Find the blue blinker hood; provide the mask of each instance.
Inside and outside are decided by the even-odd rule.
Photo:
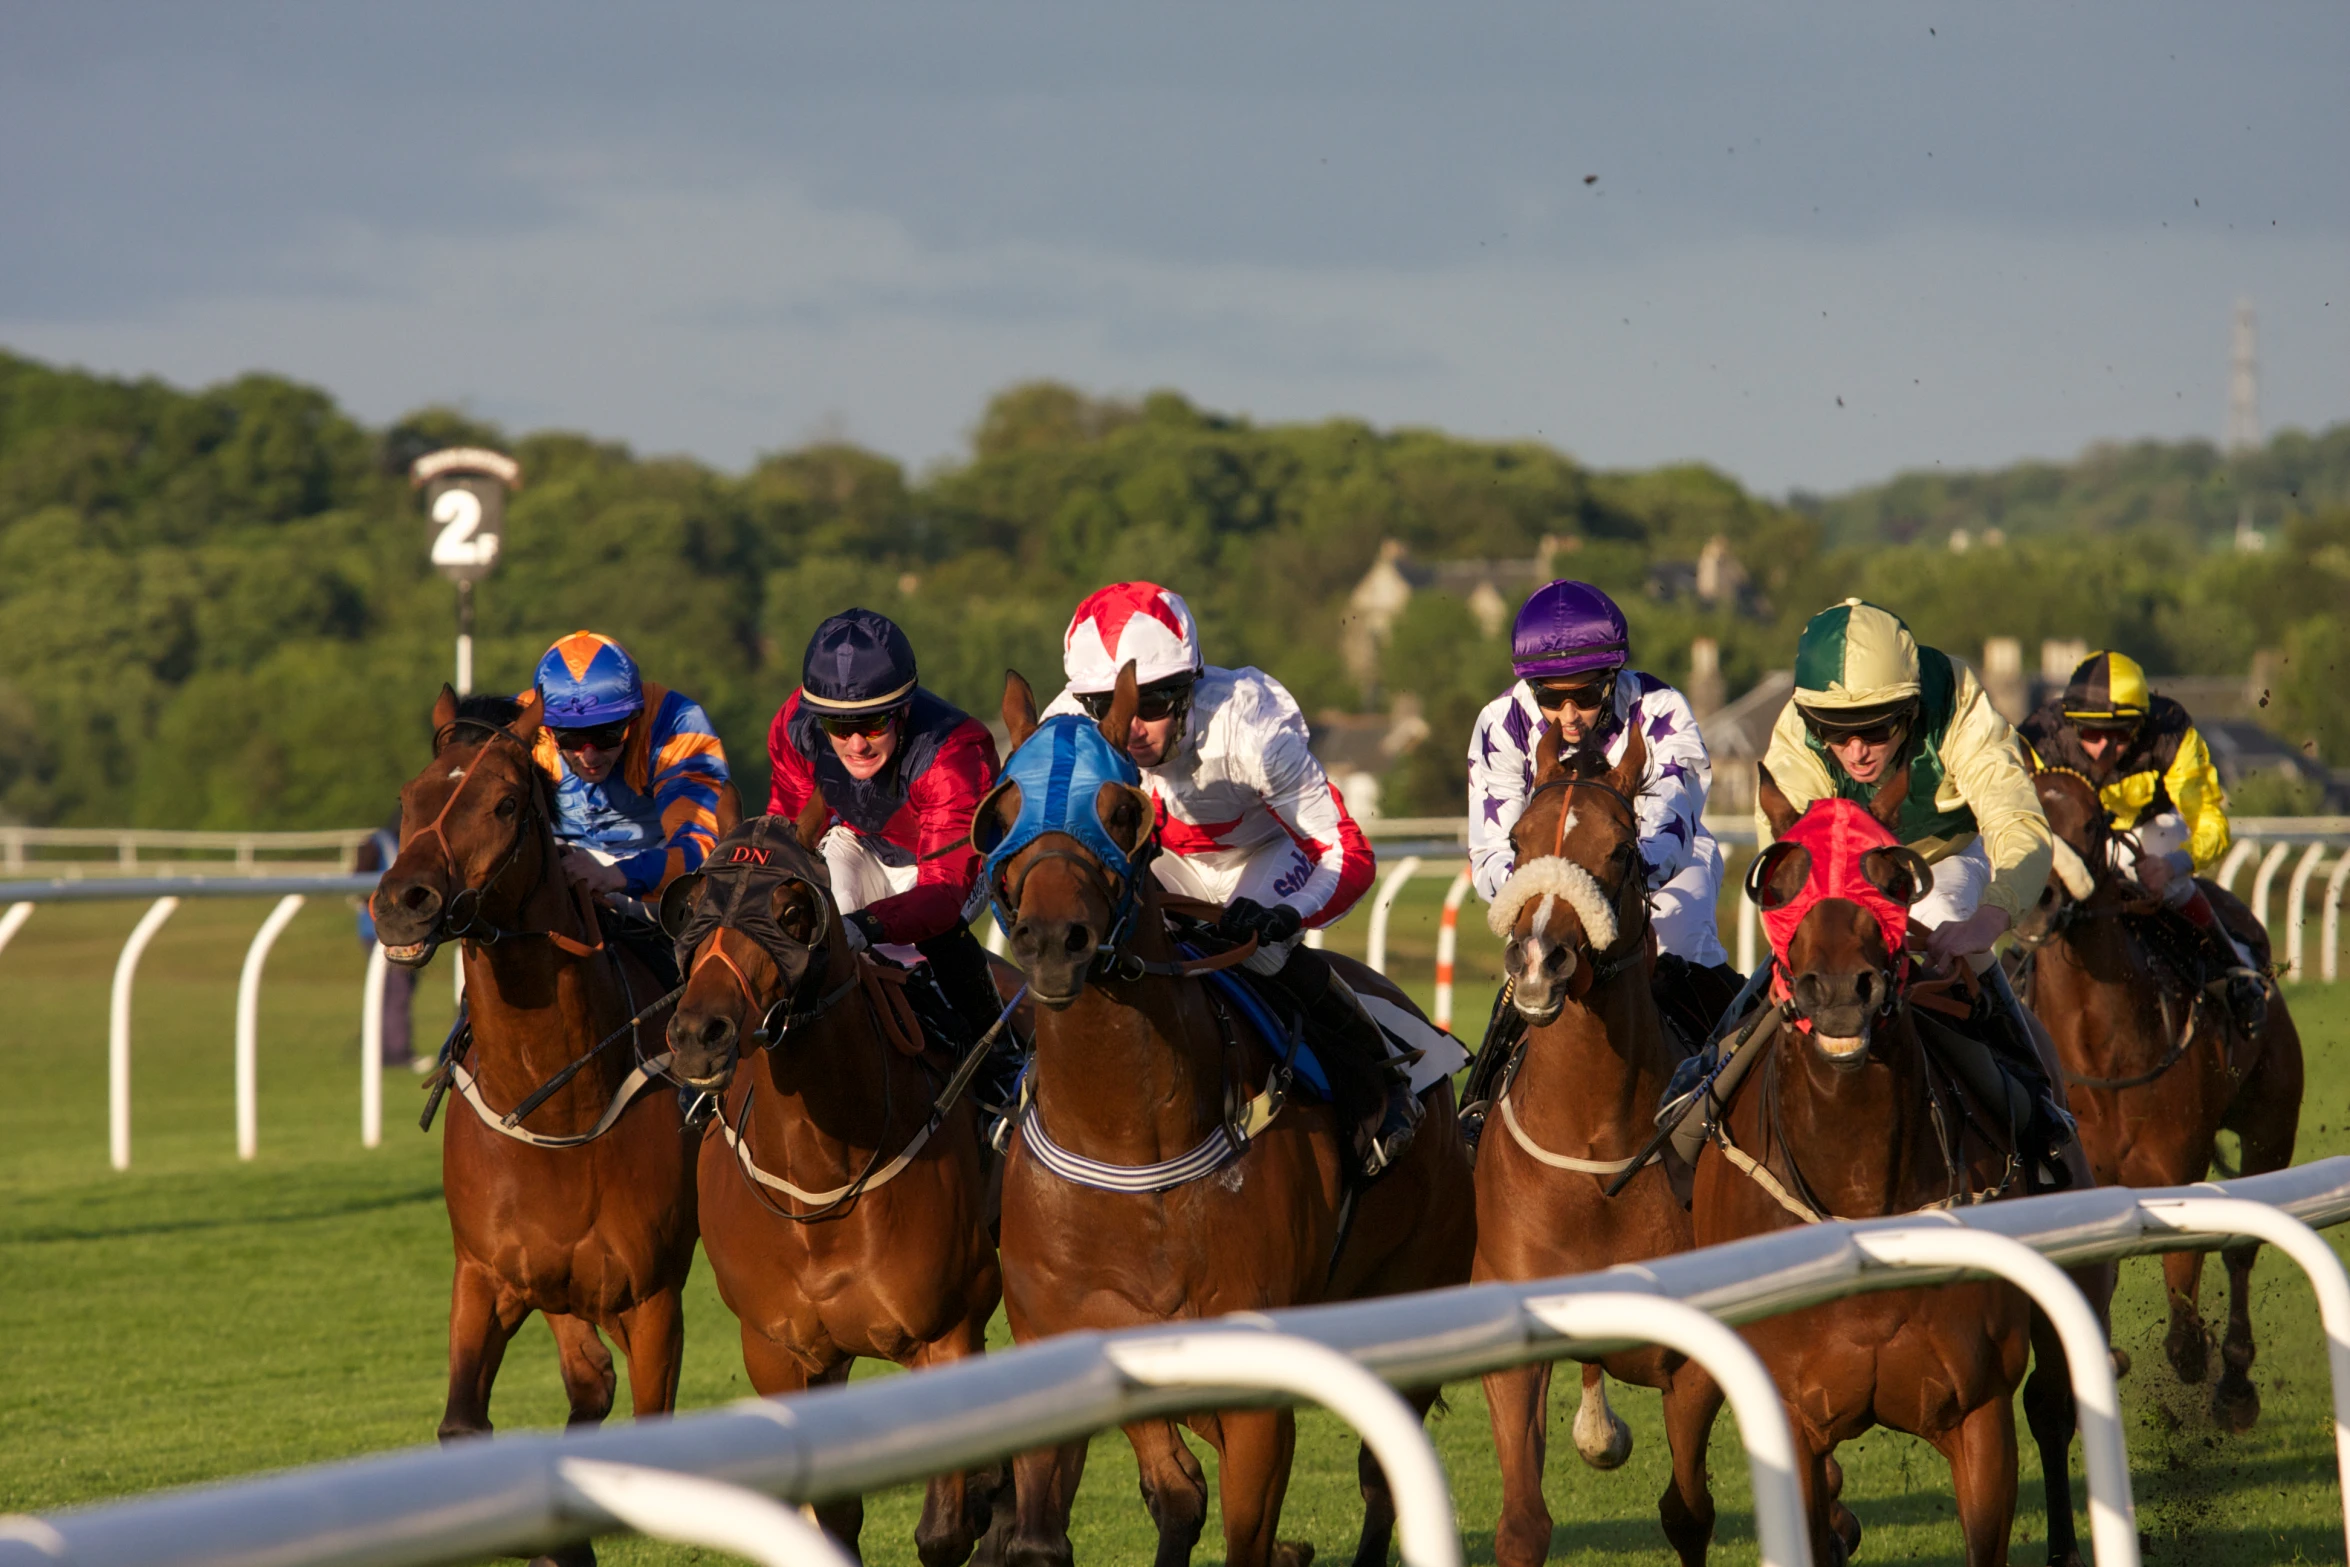
[[[1139,789],[1142,776],[1130,756],[1104,739],[1095,721],[1080,715],[1059,715],[1046,719],[1006,761],[999,782],[975,813],[972,844],[983,856],[983,872],[997,924],[1009,935],[1011,921],[1000,897],[1002,866],[1045,833],[1070,835],[1121,880],[1122,894],[1114,922],[1122,933],[1135,903],[1138,866],[1102,825],[1095,803],[1100,786],[1109,782]],[[1004,788],[1018,785],[1022,809],[1008,832],[994,840],[993,804]]]

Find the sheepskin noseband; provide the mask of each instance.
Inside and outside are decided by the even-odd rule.
[[[2072,846],[2061,837],[2052,835],[2053,863],[2059,880],[2071,897],[2078,901],[2088,901],[2095,889],[2095,880],[2089,868]]]
[[[1512,872],[1488,911],[1489,929],[1505,942],[1511,939],[1518,919],[1528,905],[1547,896],[1564,901],[1579,919],[1595,952],[1613,947],[1619,935],[1615,912],[1597,880],[1583,867],[1559,856],[1546,856],[1526,862]]]

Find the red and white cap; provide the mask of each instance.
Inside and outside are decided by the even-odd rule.
[[[1140,685],[1182,676],[1198,676],[1204,669],[1194,619],[1183,599],[1172,591],[1150,582],[1125,582],[1102,588],[1081,602],[1065,636],[1064,667],[1071,691],[1081,695],[1113,690],[1120,668],[1131,659]]]

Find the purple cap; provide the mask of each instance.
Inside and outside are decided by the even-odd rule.
[[[1520,610],[1513,629],[1512,661],[1515,674],[1524,679],[1554,678],[1587,672],[1622,668],[1628,661],[1628,627],[1622,612],[1608,595],[1590,584],[1564,579],[1553,581],[1535,592]]]

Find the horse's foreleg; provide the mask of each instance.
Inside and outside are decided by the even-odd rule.
[[[924,1567],[958,1567],[970,1557],[974,1545],[987,1527],[998,1474],[994,1470],[957,1471],[933,1477],[926,1487],[924,1507],[915,1531],[917,1554]],[[981,1352],[984,1324],[964,1320],[942,1338],[919,1345],[906,1364],[912,1369],[946,1365]]]
[[[1553,1521],[1541,1491],[1547,1450],[1547,1397],[1552,1368],[1547,1361],[1488,1374],[1482,1379],[1502,1483],[1502,1508],[1494,1530],[1493,1550],[1496,1567],[1533,1567],[1549,1558]]]
[[[2223,1369],[2213,1394],[2214,1417],[2226,1430],[2239,1433],[2249,1430],[2258,1420],[2261,1409],[2260,1395],[2248,1375],[2256,1354],[2250,1314],[2250,1282],[2259,1247],[2256,1243],[2225,1248],[2221,1254],[2227,1269],[2230,1289],[2229,1325],[2222,1346]]]
[[[1997,1395],[1968,1413],[1956,1428],[1948,1432],[1936,1443],[1951,1466],[1955,1506],[1964,1542],[1966,1567],[2005,1567],[2017,1495],[2017,1451],[2012,1397]]]
[[[2180,1382],[2199,1386],[2207,1374],[2207,1339],[2197,1300],[2204,1255],[2198,1251],[2182,1251],[2165,1254],[2162,1263],[2169,1303],[2169,1325],[2165,1340],[2165,1352]]]
[[[656,1293],[621,1314],[619,1336],[627,1357],[633,1412],[638,1419],[674,1410],[682,1364],[683,1328],[681,1290],[675,1288]]]
[[[808,1363],[745,1319],[742,1324],[741,1338],[746,1374],[754,1390],[764,1399],[799,1393],[812,1385],[846,1383],[853,1361],[846,1357],[825,1370],[812,1371]],[[857,1496],[805,1508],[852,1556],[858,1556],[864,1504]]]
[[[449,1331],[450,1373],[447,1403],[437,1434],[442,1441],[491,1433],[490,1393],[508,1343],[529,1313],[516,1301],[502,1305],[495,1281],[487,1270],[460,1257],[454,1275]]]
[[[1276,1532],[1294,1455],[1295,1423],[1293,1410],[1281,1408],[1218,1412],[1221,1435],[1218,1487],[1225,1538],[1227,1567],[1304,1567],[1314,1556],[1311,1544],[1277,1541]]]
[[[2074,1522],[2069,1455],[2078,1417],[2061,1339],[2045,1315],[2035,1306],[2031,1312],[2032,1370],[2022,1393],[2025,1415],[2039,1454],[2043,1477],[2049,1567],[2080,1567],[2081,1562]]]
[[[582,1317],[549,1313],[547,1319],[557,1344],[560,1371],[569,1406],[568,1427],[599,1425],[610,1412],[617,1383],[613,1358],[591,1322]]]
[[[2228,1113],[2225,1123],[2238,1132],[2241,1142],[2241,1171],[2247,1176],[2283,1168],[2292,1161],[2304,1081],[2298,1037],[2279,1027],[2266,1042],[2262,1057]],[[2262,1402],[2249,1374],[2256,1352],[2250,1315],[2250,1277],[2259,1248],[2254,1244],[2222,1250],[2230,1285],[2230,1320],[2222,1346],[2223,1369],[2214,1394],[2214,1416],[2224,1428],[2238,1433],[2250,1429],[2258,1420]]]
[[[1358,1454],[1358,1484],[1365,1508],[1364,1518],[1353,1567],[1385,1567],[1396,1520],[1396,1506],[1390,1481],[1368,1444],[1362,1444]],[[1434,1404],[1440,1390],[1434,1387],[1409,1391],[1404,1395],[1424,1425],[1429,1410]]]
[[[1016,1521],[1003,1557],[1008,1567],[1072,1567],[1073,1554],[1067,1526],[1087,1457],[1088,1443],[1082,1439],[1054,1447],[1021,1454],[1013,1462]]]
[[[1201,1465],[1171,1421],[1145,1421],[1123,1427],[1138,1461],[1141,1494],[1158,1532],[1153,1567],[1186,1567],[1202,1531],[1206,1508],[1206,1479]]]
[[[1673,1372],[1663,1392],[1663,1414],[1672,1467],[1671,1481],[1659,1499],[1660,1524],[1684,1567],[1700,1567],[1706,1558],[1715,1523],[1715,1506],[1710,1491],[1707,1462],[1710,1434],[1724,1400],[1719,1385],[1693,1362],[1685,1362]]]

